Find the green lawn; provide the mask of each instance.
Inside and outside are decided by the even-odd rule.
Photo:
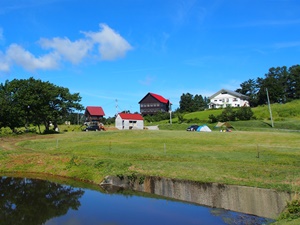
[[[223,133],[215,131],[211,133],[161,130],[157,131],[144,130],[140,131],[131,130],[129,131],[82,132],[70,132],[54,135],[28,136],[28,140],[20,140],[15,147],[3,148],[0,152],[0,172],[18,172],[45,173],[76,178],[98,183],[107,175],[129,174],[136,173],[146,175],[151,175],[205,182],[217,182],[227,184],[234,184],[285,190],[300,191],[300,132],[260,132],[238,131]]]

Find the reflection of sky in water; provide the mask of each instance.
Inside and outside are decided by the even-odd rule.
[[[100,192],[89,190],[85,190],[84,196],[80,199],[81,205],[77,211],[73,210],[69,210],[67,214],[61,217],[52,219],[45,224],[48,225],[56,225],[60,224],[69,225],[81,225],[85,224],[90,225],[97,224],[97,225],[138,224],[146,225],[149,224],[182,224],[219,225],[231,224],[231,223],[235,217],[240,217],[241,214],[222,210],[222,213],[212,214],[211,212],[212,208],[205,207],[162,199],[158,199],[135,196],[126,196],[118,194],[104,194]],[[259,221],[262,223],[254,223],[257,224],[263,224],[262,220]],[[245,224],[243,223],[237,223],[237,221],[233,224]]]

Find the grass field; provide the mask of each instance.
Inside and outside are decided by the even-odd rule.
[[[275,189],[300,193],[300,100],[285,104],[272,104],[275,128],[271,128],[268,107],[262,106],[253,109],[257,120],[229,122],[234,126],[233,132],[218,132],[214,124],[206,123],[210,114],[218,115],[223,110],[210,110],[186,114],[184,118],[188,120],[198,119],[200,125],[205,123],[214,131],[210,133],[188,132],[184,131],[191,124],[187,123],[179,124],[175,117],[172,125],[167,121],[162,121],[156,124],[148,125],[159,125],[160,131],[140,130],[121,131],[110,129],[104,132],[82,132],[80,126],[60,126],[62,133],[58,134],[46,135],[25,134],[21,135],[5,135],[6,130],[2,128],[2,137],[0,134],[0,174],[18,173],[47,174],[73,178],[99,184],[106,175],[130,175],[134,174],[158,176],[203,182],[215,182],[225,184],[232,184]],[[300,219],[291,221],[285,220],[277,222],[276,225],[288,224],[292,225],[300,223]]]
[[[2,138],[0,148],[0,172],[16,172],[45,173],[75,178],[92,182],[99,183],[107,175],[133,174],[133,173],[207,182],[215,182],[227,184],[234,184],[277,189],[279,190],[300,191],[300,132],[255,132],[245,131],[201,133],[197,132],[175,131],[162,130],[158,131],[143,130],[141,131],[131,130],[129,131],[82,132],[68,132],[61,134],[51,135],[8,137]]]

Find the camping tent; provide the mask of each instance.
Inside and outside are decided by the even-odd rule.
[[[216,126],[215,125],[216,128],[223,127],[229,128],[233,128],[231,124],[227,122],[218,122]]]
[[[206,125],[201,125],[203,126],[199,126],[197,129],[198,132],[211,132],[211,129]]]

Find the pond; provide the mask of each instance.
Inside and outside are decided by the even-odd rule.
[[[125,189],[103,189],[99,186],[80,183],[76,183],[68,180],[43,180],[39,179],[10,177],[2,176],[0,179],[0,224],[7,225],[12,224],[16,225],[20,224],[25,225],[49,225],[70,224],[79,225],[84,224],[95,225],[104,224],[108,225],[129,224],[189,224],[244,225],[256,225],[267,224],[274,220],[266,218],[234,211],[211,207],[189,202],[176,200],[169,197],[160,196],[149,193],[141,192],[136,192]]]

